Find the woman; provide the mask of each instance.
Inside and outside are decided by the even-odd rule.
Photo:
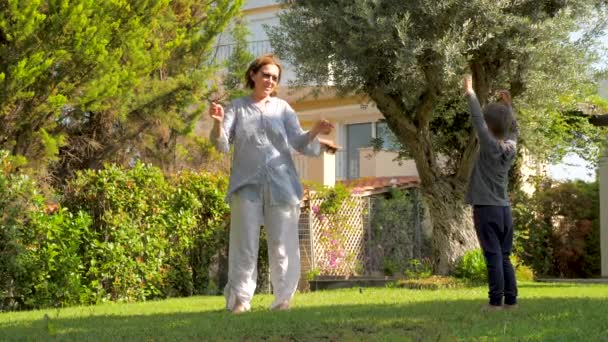
[[[245,75],[247,87],[253,90],[251,95],[234,100],[225,111],[221,105],[212,102],[209,113],[214,123],[210,138],[220,152],[229,152],[229,143],[234,145],[232,168],[227,198],[231,207],[231,225],[230,229],[228,282],[224,291],[227,309],[235,313],[248,312],[256,285],[260,226],[264,225],[267,235],[271,279],[275,297],[270,309],[287,309],[297,288],[300,272],[300,261],[298,235],[299,205],[303,192],[291,155],[291,149],[310,155],[319,155],[321,151],[318,135],[330,133],[334,125],[325,120],[317,121],[311,130],[305,133],[300,126],[296,114],[286,101],[274,97],[276,87],[280,80],[282,67],[272,55],[263,55],[255,60],[249,67]]]

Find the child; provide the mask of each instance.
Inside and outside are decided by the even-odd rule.
[[[509,92],[505,90],[500,92],[500,101],[486,105],[482,111],[473,88],[471,75],[467,75],[464,79],[464,88],[471,114],[472,123],[479,140],[480,147],[471,176],[466,197],[467,202],[473,206],[473,215],[476,232],[485,257],[488,275],[489,287],[489,309],[502,309],[504,296],[504,308],[517,308],[517,288],[514,269],[510,259],[513,241],[513,225],[510,205],[507,193],[508,173],[516,155],[517,124],[511,108],[511,98]]]

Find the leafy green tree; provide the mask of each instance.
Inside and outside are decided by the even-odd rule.
[[[482,104],[489,103],[498,89],[507,87],[514,96],[524,139],[535,154],[547,156],[551,148],[572,143],[572,127],[583,127],[582,120],[571,126],[560,112],[588,94],[583,92],[593,83],[589,68],[594,39],[602,30],[606,9],[603,1],[581,0],[565,1],[445,0],[395,1],[389,0],[297,0],[285,2],[291,5],[280,17],[280,25],[268,31],[272,42],[279,55],[294,65],[301,84],[332,84],[343,93],[364,93],[372,100],[405,149],[404,153],[415,160],[425,200],[431,214],[434,228],[434,262],[437,273],[451,272],[455,260],[477,244],[469,212],[464,202],[464,195],[477,148],[476,138],[470,127],[466,106],[461,94],[460,76],[466,71],[472,72],[476,92]],[[581,31],[583,39],[571,40],[571,32]]]
[[[73,170],[100,166],[104,161],[127,162],[137,158],[158,162],[162,166],[170,164],[176,155],[176,137],[191,132],[202,111],[200,104],[208,95],[211,77],[216,68],[209,63],[215,39],[240,10],[243,1],[215,0],[206,1],[184,0],[134,0],[130,1],[60,0],[0,0],[0,95],[0,147],[27,158],[31,166],[46,167],[55,160],[53,167],[58,178],[68,176]]]
[[[233,41],[233,50],[226,63],[226,68],[227,72],[222,83],[225,92],[226,92],[228,99],[234,99],[249,94],[250,91],[244,87],[245,81],[244,75],[249,65],[256,56],[249,52],[248,38],[250,34],[247,24],[244,18],[238,17],[235,21],[230,33]]]
[[[216,60],[217,55],[215,50],[212,59],[222,69],[217,71],[211,85],[210,93],[205,100],[217,101],[227,105],[229,100],[246,95],[251,91],[244,86],[244,73],[255,56],[249,52],[248,37],[250,33],[241,12],[232,20],[231,27],[224,33],[229,35],[231,43],[216,48],[229,48],[229,56],[224,60]],[[197,170],[203,168],[210,171],[229,173],[231,156],[216,151],[212,146],[206,135],[201,135],[201,131],[205,131],[208,121],[202,120],[200,130],[177,136],[176,150],[178,155],[170,165],[178,169],[192,169]]]

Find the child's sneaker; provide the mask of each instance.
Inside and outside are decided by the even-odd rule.
[[[501,311],[503,310],[503,306],[501,305],[495,305],[487,304],[482,308],[482,312],[486,313],[487,312]]]

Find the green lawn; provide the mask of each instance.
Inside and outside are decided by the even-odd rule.
[[[126,341],[143,340],[147,341],[186,340],[288,341],[409,340],[519,340],[608,341],[608,285],[582,285],[526,283],[520,285],[520,309],[513,311],[484,313],[481,309],[485,303],[486,289],[482,287],[431,291],[393,288],[374,288],[324,291],[297,295],[293,310],[286,312],[271,312],[266,309],[272,298],[266,295],[255,297],[252,312],[237,316],[223,311],[223,297],[198,297],[132,304],[107,304],[90,307],[77,307],[62,309],[4,313],[0,313],[0,341],[31,340]]]

